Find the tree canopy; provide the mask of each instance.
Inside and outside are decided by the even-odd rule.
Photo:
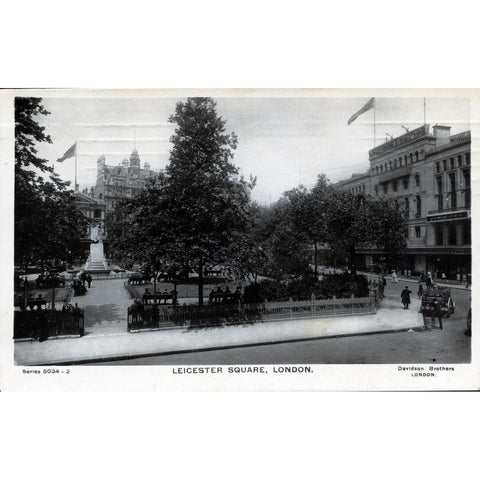
[[[199,276],[199,303],[203,303],[203,273],[205,266],[220,264],[240,273],[249,243],[249,230],[253,218],[250,200],[250,192],[254,185],[254,180],[246,181],[241,177],[232,161],[237,142],[235,133],[226,133],[226,122],[217,114],[215,102],[211,98],[196,97],[177,103],[175,112],[168,120],[176,125],[175,133],[170,140],[173,146],[165,175],[138,197],[124,204],[124,215],[128,215],[130,226],[122,246],[117,242],[118,253],[122,247],[124,253],[130,250],[132,255],[139,255],[151,264],[163,268],[169,265],[177,269],[181,267],[193,269]]]
[[[79,241],[88,224],[86,217],[76,208],[72,192],[68,190],[69,183],[62,181],[45,159],[40,158],[36,147],[38,143],[45,142],[51,143],[52,139],[38,122],[38,116],[50,114],[41,104],[41,98],[17,97],[15,101],[15,264],[26,265],[33,262],[43,262],[50,259],[72,261],[84,252]]]
[[[157,270],[172,270],[191,269],[199,274],[199,304],[203,302],[203,272],[205,267],[216,265],[228,267],[235,276],[262,274],[276,279],[282,279],[286,276],[312,276],[311,262],[316,277],[319,260],[319,244],[329,244],[330,258],[341,266],[346,264],[354,274],[356,269],[356,253],[359,248],[373,246],[386,250],[401,252],[405,245],[405,217],[394,205],[334,188],[325,175],[319,175],[315,186],[309,190],[302,186],[289,190],[271,206],[259,206],[249,199],[256,180],[245,181],[233,163],[234,154],[238,140],[235,134],[226,132],[226,121],[218,115],[215,102],[209,98],[198,97],[177,103],[175,111],[168,120],[177,126],[171,140],[170,161],[165,171],[137,197],[119,205],[116,213],[107,222],[113,250],[116,256],[147,263]]]

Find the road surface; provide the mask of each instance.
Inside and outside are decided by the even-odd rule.
[[[101,363],[101,365],[210,365],[241,364],[383,364],[418,363],[468,363],[471,359],[471,338],[463,334],[466,324],[466,317],[470,303],[470,290],[452,289],[452,295],[456,303],[456,310],[453,316],[444,320],[444,329],[368,335],[294,342],[262,346],[257,346],[178,354],[164,355],[112,362]],[[407,284],[412,291],[416,292],[417,287],[415,283],[400,282],[396,284],[388,283],[386,293],[393,298],[398,297],[399,309],[403,308],[400,301],[400,292]]]

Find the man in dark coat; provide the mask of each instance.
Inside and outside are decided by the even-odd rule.
[[[410,298],[410,294],[412,293],[408,288],[408,286],[407,285],[401,293],[401,300],[404,306],[404,309],[408,309],[411,302]]]
[[[433,304],[433,308],[432,321],[434,327],[435,325],[435,319],[438,318],[439,322],[439,328],[443,330],[442,314],[441,305],[436,298]]]

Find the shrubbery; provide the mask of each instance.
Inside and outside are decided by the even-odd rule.
[[[312,292],[317,299],[338,298],[350,298],[352,295],[357,298],[369,296],[368,279],[363,275],[340,274],[328,275],[321,281],[315,280],[313,275],[287,281],[264,280],[256,284],[245,287],[244,297],[246,303],[259,303],[265,300],[272,301],[288,301],[291,297],[294,301],[312,299]]]

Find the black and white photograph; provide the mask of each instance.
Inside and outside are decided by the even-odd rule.
[[[108,376],[112,366],[154,366],[174,380],[207,376],[213,387],[253,374],[255,388],[268,388],[268,383],[295,378],[318,389],[318,373],[323,366],[383,365],[396,371],[392,383],[418,380],[418,388],[429,389],[438,380],[472,363],[472,273],[471,92],[453,91],[413,93],[406,91],[314,91],[107,91],[10,91],[14,114],[14,153],[15,157],[12,343],[15,369],[28,373],[51,371],[59,381],[82,368]],[[351,385],[349,378],[334,387],[342,389]]]

